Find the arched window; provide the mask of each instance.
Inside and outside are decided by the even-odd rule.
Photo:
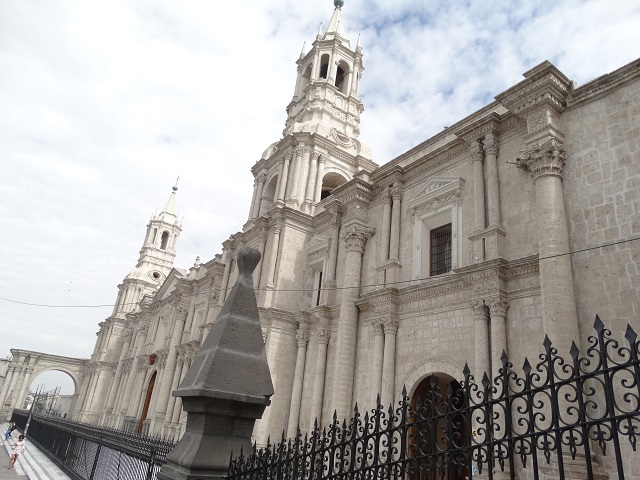
[[[163,231],[161,238],[161,242],[160,249],[165,250],[166,250],[169,238],[169,232],[167,231]]]

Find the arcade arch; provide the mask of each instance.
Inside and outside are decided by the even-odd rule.
[[[78,387],[90,360],[53,355],[39,352],[17,349],[11,349],[12,358],[8,366],[7,375],[0,391],[0,418],[9,419],[14,408],[23,408],[29,388],[39,375],[49,371],[57,371],[65,373],[72,379],[74,386],[74,391],[69,413],[73,413],[78,395]]]

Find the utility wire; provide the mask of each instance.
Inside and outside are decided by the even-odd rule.
[[[1,301],[23,305],[30,306],[53,308],[97,308],[114,307],[114,304],[80,305],[55,305],[26,302],[0,297]],[[593,250],[632,242],[640,240],[640,236],[635,238],[626,239],[586,248],[539,258],[538,261],[546,260]],[[254,291],[291,292],[317,292],[319,289],[277,289],[255,288]],[[377,284],[370,284],[366,285],[361,285],[357,287],[339,287],[323,288],[324,291],[341,290],[347,290],[355,288],[374,288],[380,286]],[[386,283],[385,286],[412,283],[418,281],[426,280],[433,277],[424,277],[416,279],[404,280]],[[186,297],[191,296],[195,296],[212,293],[214,291],[225,292],[232,288],[214,288],[210,290],[197,292],[192,294],[184,295]],[[137,305],[137,302],[124,304],[121,306]]]

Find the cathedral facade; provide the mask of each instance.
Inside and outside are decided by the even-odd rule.
[[[256,425],[253,438],[260,445],[284,432],[289,437],[330,422],[335,410],[339,418],[349,418],[356,403],[363,408],[396,403],[404,387],[414,397],[433,376],[442,387],[462,382],[465,362],[475,374],[497,376],[504,351],[515,366],[540,354],[545,333],[561,352],[567,352],[573,340],[585,347],[596,312],[620,338],[628,322],[637,326],[640,303],[640,60],[579,87],[548,61],[526,72],[522,81],[496,96],[496,100],[380,167],[372,161],[370,149],[358,140],[362,105],[358,92],[363,69],[362,48],[349,42],[338,5],[326,29],[297,61],[297,82],[281,140],[269,146],[252,168],[256,182],[246,224],[223,243],[223,252],[184,271],[172,265],[181,228],[175,214],[175,190],[163,211],[149,222],[137,266],[122,282],[113,314],[101,324],[93,356],[83,365],[72,416],[77,420],[162,435],[180,435],[186,422],[180,398],[170,396],[185,374],[204,337],[208,334],[237,276],[235,256],[242,246],[257,248],[263,256],[253,275],[262,327],[275,393],[262,419]]]

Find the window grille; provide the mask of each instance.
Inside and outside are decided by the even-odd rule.
[[[439,275],[451,271],[452,259],[452,228],[450,223],[430,231],[430,276]]]

